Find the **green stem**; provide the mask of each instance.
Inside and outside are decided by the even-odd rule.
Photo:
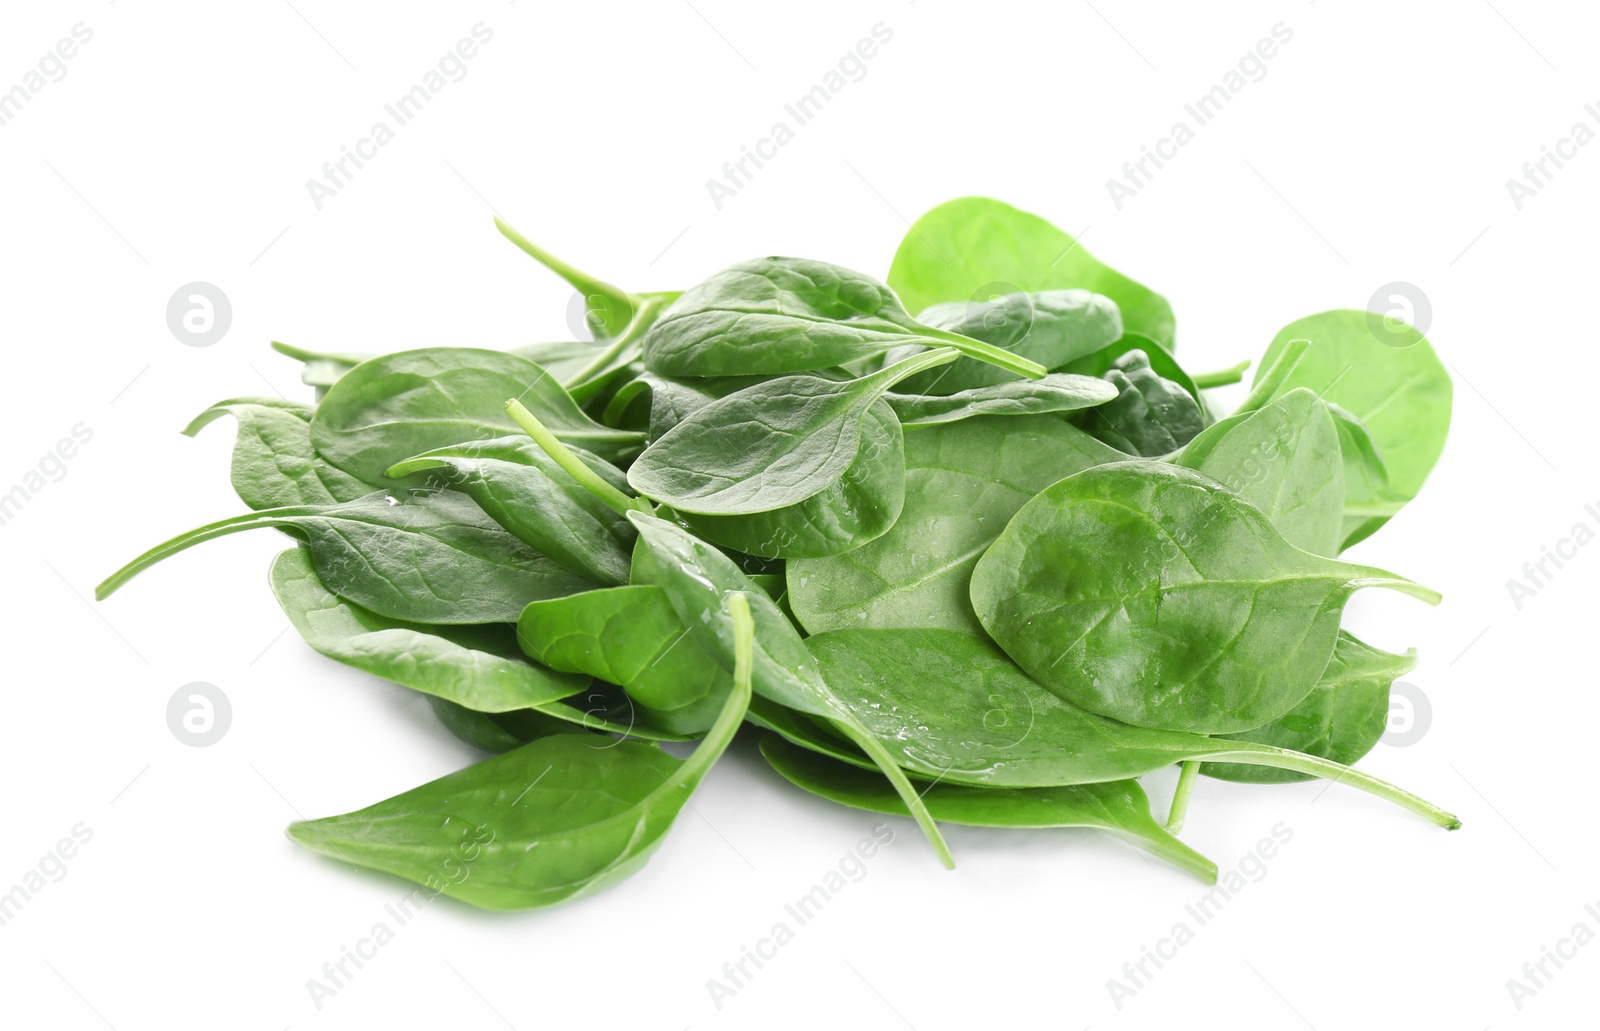
[[[213,522],[183,533],[148,550],[114,573],[96,587],[95,600],[104,600],[138,574],[167,558],[197,544],[240,531],[267,527],[291,525],[296,517],[316,514],[323,509],[318,506],[287,506],[258,511]]]
[[[1207,884],[1216,884],[1217,868],[1215,863],[1168,833],[1161,832],[1159,826],[1152,823],[1148,834],[1137,830],[1131,832],[1149,851],[1177,867],[1193,874]]]
[[[1233,414],[1241,414],[1259,410],[1275,395],[1304,356],[1310,345],[1306,340],[1293,340],[1286,344],[1273,364],[1260,372],[1256,382],[1249,394]]]
[[[508,399],[505,407],[513,419],[534,441],[543,450],[576,481],[606,505],[621,515],[634,510],[652,512],[648,502],[638,498],[630,498],[608,483],[580,460],[535,416],[517,399]]]
[[[1303,773],[1341,783],[1345,783],[1416,813],[1436,824],[1450,830],[1460,829],[1461,821],[1456,816],[1388,782],[1335,762],[1295,751],[1264,745],[1251,745],[1248,749],[1242,748],[1207,754],[1205,758],[1209,761],[1262,765]]]
[[[1225,369],[1194,375],[1192,379],[1196,386],[1201,389],[1209,389],[1234,384],[1241,381],[1244,373],[1252,364],[1250,360],[1245,360],[1233,366]]]
[[[962,355],[954,346],[919,352],[876,372],[860,378],[858,382],[864,384],[875,400],[890,391],[893,387],[907,378],[920,372],[956,361]]]
[[[526,253],[555,273],[586,297],[599,295],[609,303],[604,329],[609,337],[621,333],[634,316],[639,298],[576,268],[535,244],[497,216],[494,221],[497,229],[509,240]]]
[[[586,366],[567,381],[563,386],[579,401],[586,399],[577,395],[580,389],[606,372],[614,361],[641,340],[655,320],[656,316],[664,305],[657,299],[641,299],[634,317],[625,330],[610,343]]]
[[[1201,762],[1192,760],[1181,764],[1180,773],[1166,824],[1166,830],[1173,835],[1179,833],[1183,826],[1191,795],[1200,772]]]
[[[918,335],[938,340],[956,349],[967,357],[993,365],[1029,379],[1041,379],[1049,372],[1045,367],[1033,361],[991,344],[955,333],[915,324]]]
[[[846,718],[834,718],[835,725],[867,754],[888,779],[933,848],[942,864],[948,869],[954,869],[955,863],[948,846],[922,799],[901,768],[883,745],[865,729],[859,726],[853,716]]]

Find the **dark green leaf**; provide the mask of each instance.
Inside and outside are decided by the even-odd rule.
[[[239,424],[231,465],[231,482],[242,501],[252,509],[265,509],[289,505],[326,504],[351,500],[371,492],[373,487],[326,463],[313,450],[310,438],[310,423],[314,410],[312,406],[275,398],[239,398],[217,403],[201,413],[182,431],[189,437],[222,415],[233,415]]]

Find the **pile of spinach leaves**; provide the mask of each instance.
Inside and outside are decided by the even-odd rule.
[[[355,812],[291,825],[292,840],[345,862],[391,872],[486,908],[544,907],[606,888],[642,865],[743,723],[761,732],[760,753],[785,781],[844,805],[914,818],[945,864],[952,862],[938,825],[1107,828],[1209,881],[1217,868],[1175,837],[1197,773],[1262,784],[1323,776],[1376,794],[1451,829],[1453,815],[1349,766],[1382,735],[1391,685],[1416,659],[1379,650],[1340,628],[1341,609],[1355,590],[1379,586],[1434,603],[1435,593],[1396,574],[1339,558],[1414,497],[1445,444],[1451,381],[1422,334],[1375,336],[1366,312],[1332,311],[1295,321],[1270,342],[1238,410],[1219,416],[1208,390],[1240,381],[1246,366],[1192,376],[1176,360],[1173,312],[1164,297],[1103,265],[1047,221],[992,200],[970,197],[934,208],[907,233],[885,281],[819,261],[774,256],[739,263],[682,292],[628,293],[569,266],[500,222],[506,237],[590,298],[593,340],[495,349],[428,348],[383,355],[274,346],[303,364],[316,404],[238,397],[206,408],[185,432],[231,414],[239,425],[230,476],[247,513],[207,523],[144,553],[98,588],[101,599],[147,567],[196,543],[246,529],[276,528],[295,543],[272,564],[270,584],[295,629],[323,655],[427,695],[444,728],[495,757]],[[1174,810],[1159,823],[1137,778],[1182,763]],[[685,760],[661,744],[697,741]]]

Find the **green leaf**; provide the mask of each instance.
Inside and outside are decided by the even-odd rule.
[[[1452,829],[1460,824],[1453,816],[1392,785],[1335,762],[1256,742],[1220,740],[1193,733],[1135,727],[1083,711],[1043,689],[985,637],[951,630],[842,630],[816,635],[806,640],[823,676],[878,741],[889,742],[892,759],[914,774],[943,783],[990,788],[1035,788],[1125,780],[1183,761],[1209,758],[1267,766],[1326,777],[1386,799]],[[763,709],[758,718],[793,742],[851,764],[870,768],[864,757],[790,715]]]
[[[304,384],[315,388],[319,399],[323,396],[328,388],[345,374],[363,362],[377,356],[366,352],[319,352],[272,340],[270,345],[273,350],[303,363],[301,379]]]
[[[1123,337],[1123,323],[1116,305],[1107,298],[1081,290],[1050,290],[1034,293],[1014,292],[1004,296],[936,304],[916,316],[924,324],[985,342],[1035,361],[1046,369],[1057,369],[1097,351]],[[945,394],[1015,381],[1015,375],[991,364],[964,358],[944,369],[921,373],[904,383],[906,393]]]
[[[1082,420],[1083,428],[1104,442],[1127,454],[1148,457],[1166,455],[1185,445],[1206,426],[1206,417],[1200,403],[1182,384],[1165,378],[1154,370],[1145,351],[1134,349],[1117,359],[1103,377],[1119,392],[1116,398],[1093,409]]]
[[[1337,405],[1324,402],[1335,422],[1339,437],[1344,467],[1344,507],[1341,548],[1348,548],[1374,533],[1405,505],[1412,495],[1397,490],[1390,485],[1387,466],[1364,423],[1352,413]]]
[[[515,633],[508,625],[422,626],[380,616],[333,594],[321,583],[306,548],[293,548],[278,555],[268,576],[273,591],[294,628],[311,647],[326,656],[407,687],[444,698],[480,712],[498,712],[535,707],[580,693],[589,684],[589,678],[556,671],[527,661],[519,650]]]
[[[1014,828],[1097,827],[1137,839],[1153,853],[1209,883],[1216,883],[1216,865],[1172,836],[1151,818],[1148,798],[1135,780],[1126,780],[1095,784],[1027,789],[980,788],[935,783],[922,796],[935,820],[972,826]],[[821,756],[769,735],[762,738],[760,747],[763,757],[785,779],[810,793],[858,809],[907,817],[909,812],[887,782],[869,772]]]
[[[1167,299],[1097,261],[1074,238],[1039,217],[990,198],[966,197],[941,204],[920,217],[906,234],[894,258],[888,280],[910,311],[921,311],[939,302],[972,300],[980,291],[1002,283],[1006,288],[1033,292],[1062,289],[1083,289],[1109,298],[1118,306],[1126,330],[1153,338],[1170,350],[1174,340],[1174,319]]]
[[[603,747],[574,734],[552,735],[350,814],[290,824],[289,837],[308,848],[353,864],[392,873],[486,909],[521,909],[541,907],[596,893],[632,875],[659,846],[685,802],[732,739],[743,718],[751,693],[751,623],[747,606],[735,598],[729,605],[736,640],[734,688],[714,726],[688,760],[679,760],[653,744],[625,740]]]
[[[236,417],[238,432],[231,462],[231,481],[237,494],[248,507],[256,510],[290,505],[325,504],[351,500],[371,492],[373,487],[324,462],[315,452],[310,441],[310,422],[314,409],[310,405],[273,398],[243,398],[222,401],[201,412],[182,432],[193,438],[199,430],[224,414]]]
[[[1174,458],[1176,464],[1204,473],[1258,508],[1291,546],[1330,558],[1338,553],[1343,534],[1345,487],[1339,432],[1330,411],[1311,391],[1299,387],[1261,409],[1214,424],[1193,439]]]
[[[529,710],[500,713],[477,712],[438,696],[428,695],[429,706],[440,723],[456,738],[484,752],[499,754],[509,751],[535,739],[557,733],[586,734],[584,726]]]
[[[1344,603],[1357,588],[1382,585],[1434,603],[1439,595],[1387,572],[1307,554],[1287,543],[1260,511],[1203,474],[1157,462],[1133,461],[1086,470],[1055,484],[1024,505],[976,565],[971,590],[975,610],[988,633],[1041,684],[1084,709],[1140,726],[1229,734],[1262,726],[1292,709],[1312,690],[1331,656]]]
[[[1166,348],[1152,339],[1137,333],[1125,332],[1120,339],[1101,349],[1052,371],[1099,377],[1103,377],[1117,365],[1118,361],[1135,351],[1141,351],[1156,374],[1181,386],[1203,406],[1200,386],[1182,367]]]
[[[517,634],[522,648],[530,657],[557,670],[580,673],[622,686],[645,714],[650,723],[678,733],[699,733],[709,728],[731,687],[731,676],[702,647],[678,615],[663,589],[655,585],[636,584],[529,603],[519,620]]]
[[[519,435],[437,448],[388,468],[387,475],[400,478],[435,469],[449,486],[470,496],[486,513],[520,539],[573,572],[598,584],[622,584],[627,582],[635,533],[627,521],[575,480],[528,437]],[[626,475],[598,457],[575,447],[571,449],[578,459],[618,490],[627,489]]]
[[[1291,711],[1268,725],[1236,735],[1224,735],[1219,740],[1245,740],[1291,749],[1348,765],[1360,759],[1376,745],[1388,726],[1390,689],[1394,681],[1414,669],[1417,662],[1414,650],[1400,656],[1374,648],[1345,632],[1341,632],[1332,658],[1312,692]],[[1252,783],[1281,783],[1309,779],[1303,774],[1257,766],[1206,762],[1201,771],[1215,778]]]
[[[451,625],[515,621],[528,601],[573,593],[595,586],[534,551],[503,529],[464,495],[447,491],[432,495],[399,497],[380,492],[339,505],[284,507],[226,519],[191,530],[149,550],[98,586],[96,598],[105,598],[144,569],[195,544],[240,531],[269,527],[290,530],[307,542],[319,578],[334,593],[386,617],[417,623]]]
[[[1016,416],[1074,411],[1106,403],[1118,397],[1118,390],[1105,380],[1077,375],[1055,373],[1038,380],[1018,380],[941,395],[920,395],[890,392],[884,398],[907,427],[953,422],[978,416],[995,415]]]
[[[701,377],[782,374],[824,369],[875,356],[903,344],[956,348],[962,353],[1028,377],[1042,376],[1045,368],[986,343],[921,324],[911,317],[890,288],[863,274],[826,263],[798,258],[769,257],[736,263],[682,294],[651,328],[642,345],[647,367],[664,375]]]
[[[1424,335],[1409,327],[1394,327],[1375,333],[1374,321],[1380,317],[1364,311],[1334,310],[1298,320],[1279,330],[1258,368],[1258,380],[1291,341],[1306,340],[1312,345],[1277,390],[1278,395],[1305,386],[1327,401],[1354,415],[1370,434],[1370,441],[1386,466],[1388,486],[1402,502],[1415,496],[1442,452],[1450,423],[1453,390],[1450,376]],[[1370,459],[1360,454],[1347,456],[1346,488],[1359,487],[1363,479],[1351,474],[1350,465],[1364,465]],[[1393,511],[1372,513],[1382,521]],[[1356,506],[1369,499],[1351,498]],[[1358,444],[1346,434],[1346,445]],[[1395,507],[1391,498],[1385,507]]]
[[[607,428],[590,419],[544,368],[505,352],[465,348],[427,348],[383,356],[360,365],[334,384],[320,405],[310,427],[313,446],[329,462],[365,482],[385,484],[390,466],[434,449],[518,433],[518,428],[503,408],[507,397],[519,398],[560,438],[612,461],[637,451],[643,442],[640,434]]]
[[[894,526],[883,536],[847,554],[816,560],[793,560],[786,565],[790,601],[801,624],[810,632],[859,627],[940,627],[977,631],[981,629],[967,592],[973,566],[1016,511],[1036,493],[1060,479],[1094,465],[1123,460],[1121,454],[1061,420],[1043,415],[976,419],[912,429],[905,434],[905,503]]]
[[[708,541],[751,555],[770,558],[814,558],[848,553],[887,533],[900,514],[905,499],[904,448],[900,423],[892,409],[881,400],[869,407],[861,423],[859,449],[841,476],[823,490],[798,503],[768,512],[742,515],[716,516],[661,511]]]
[[[895,383],[917,371],[954,360],[958,354],[949,348],[919,354],[869,376],[842,382],[806,374],[774,378],[703,405],[649,446],[629,470],[629,482],[638,493],[687,514],[742,515],[768,512],[798,504],[836,484],[855,460],[861,448],[861,426],[866,413]]]
[[[788,617],[727,556],[669,522],[635,511],[629,515],[640,534],[640,550],[647,560],[635,565],[635,583],[643,579],[660,583],[678,615],[702,647],[726,668],[731,667],[736,645],[735,627],[722,598],[729,592],[747,592],[757,634],[753,671],[755,693],[790,708],[830,719],[874,760],[905,801],[944,865],[954,867],[946,845],[911,785],[882,744],[865,731],[856,713],[839,701],[817,671],[816,663]]]

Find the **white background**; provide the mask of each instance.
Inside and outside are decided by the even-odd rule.
[[[1592,460],[1597,145],[1585,148],[1519,211],[1504,185],[1600,102],[1593,10],[1555,3],[1089,3],[573,4],[114,3],[7,4],[0,29],[0,90],[15,84],[79,21],[95,36],[0,134],[0,334],[6,364],[0,492],[19,482],[79,422],[94,438],[1,532],[7,612],[0,890],[19,882],[76,823],[94,833],[66,870],[0,930],[0,1004],[13,1027],[887,1027],[1568,1028],[1593,1024],[1600,945],[1586,946],[1518,1011],[1505,985],[1600,903],[1589,789],[1596,720],[1594,595],[1600,548],[1587,548],[1518,610],[1506,585],[1600,503]],[[741,740],[642,874],[601,897],[548,912],[491,916],[443,899],[407,925],[319,1011],[305,984],[382,919],[404,883],[350,872],[285,840],[286,822],[360,807],[474,761],[412,695],[316,656],[289,632],[264,583],[275,534],[234,536],[169,561],[102,605],[88,603],[94,582],[156,540],[240,508],[225,479],[232,427],[226,419],[190,441],[176,431],[209,403],[239,394],[309,395],[270,338],[316,348],[386,351],[439,343],[502,347],[566,336],[566,288],[494,233],[492,210],[575,263],[633,289],[676,288],[757,253],[801,254],[884,275],[908,217],[965,193],[987,193],[1051,218],[1100,258],[1168,295],[1178,315],[1179,355],[1197,371],[1257,357],[1281,324],[1327,307],[1364,307],[1381,283],[1414,282],[1432,302],[1430,335],[1457,380],[1452,439],[1423,496],[1352,557],[1400,571],[1445,593],[1436,610],[1399,597],[1361,597],[1346,622],[1380,646],[1418,649],[1433,723],[1413,747],[1380,746],[1362,765],[1460,813],[1466,827],[1451,835],[1346,787],[1198,785],[1185,838],[1227,870],[1280,821],[1294,839],[1120,1011],[1105,983],[1171,931],[1205,887],[1101,833],[948,830],[960,867],[946,874],[904,821],[893,844],[719,1012],[705,987],[878,821],[788,789]],[[319,211],[305,188],[479,21],[495,33],[467,70]],[[1105,185],[1281,21],[1294,38],[1147,188],[1116,208]],[[880,21],[894,39],[721,211],[705,188]],[[168,296],[195,279],[218,284],[233,302],[232,328],[214,347],[185,347],[165,325]],[[191,680],[217,684],[232,701],[233,726],[215,746],[190,748],[167,729],[167,698]],[[1172,778],[1153,777],[1152,796],[1164,808]]]

